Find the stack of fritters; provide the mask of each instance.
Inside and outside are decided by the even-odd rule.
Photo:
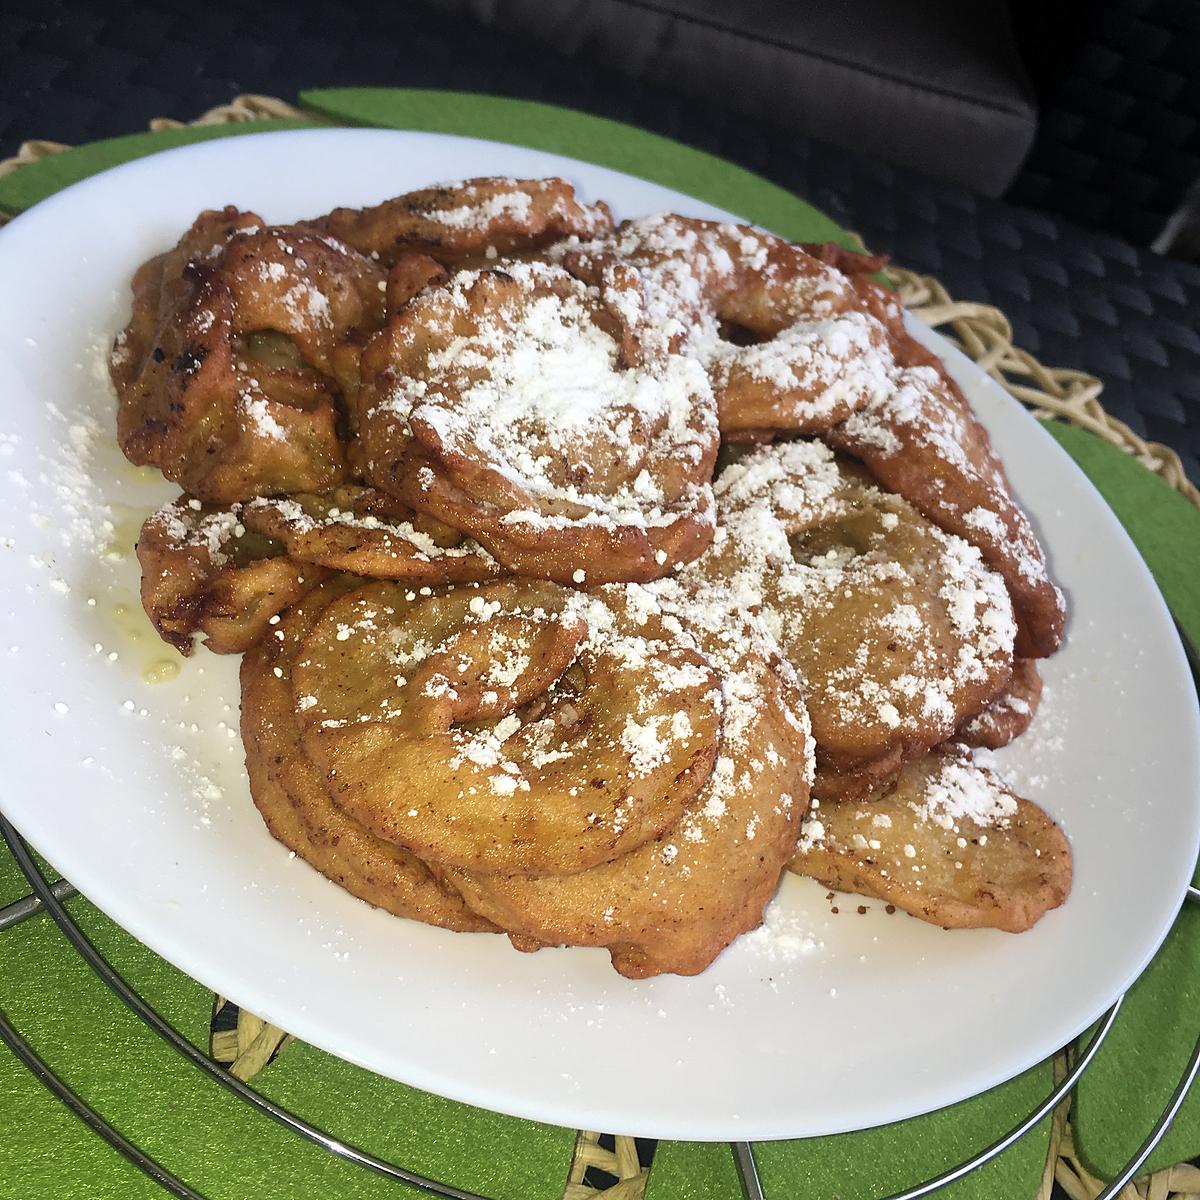
[[[940,363],[907,334],[898,302],[872,275],[882,263],[829,246],[797,246],[753,228],[664,215],[614,226],[607,206],[583,204],[563,180],[484,179],[429,189],[284,228],[232,209],[203,213],[179,244],[137,272],[132,320],[112,351],[122,446],[134,462],[155,464],[188,493],[147,520],[139,543],[144,605],[165,639],[187,654],[197,632],[218,652],[244,652],[242,722],[252,794],[272,833],[340,885],[391,912],[456,930],[504,930],[521,950],[562,944],[606,947],[622,975],[695,974],[760,918],[785,868],[894,903],[936,924],[1024,929],[1067,896],[1070,850],[1050,818],[972,760],[969,745],[1001,746],[1029,724],[1042,686],[1033,660],[1058,648],[1066,613],[1041,549],[974,414]]]

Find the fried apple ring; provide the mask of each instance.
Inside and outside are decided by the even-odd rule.
[[[949,378],[928,365],[901,369],[894,392],[868,405],[825,435],[833,446],[859,459],[884,486],[904,497],[932,521],[976,546],[989,564],[1005,578],[1018,616],[1017,652],[1026,657],[1046,657],[1060,646],[1065,622],[1064,596],[1049,577],[1045,555],[1026,515],[1012,497],[985,430]]]
[[[1063,595],[1049,576],[1045,554],[1027,516],[1013,497],[1001,463],[993,452],[988,434],[938,356],[918,342],[906,329],[900,297],[867,275],[877,261],[844,254],[836,255],[838,268],[848,271],[862,307],[887,328],[894,367],[892,388],[882,391],[824,436],[834,447],[861,460],[883,486],[903,496],[933,522],[976,546],[989,564],[1005,578],[1012,596],[1018,619],[1017,653],[1029,658],[1047,657],[1060,646],[1066,617]]]
[[[906,765],[896,781],[858,803],[823,803],[805,820],[797,854],[788,866],[798,874],[810,876],[829,888],[882,899],[925,921],[947,928],[994,928],[1018,934],[1032,927],[1046,912],[1065,902],[1072,880],[1071,850],[1061,831],[1040,807],[1014,795],[992,771],[975,763],[961,747],[947,747]]]
[[[707,379],[697,363],[678,355],[645,350],[640,284],[631,271],[601,289],[588,287],[559,267],[541,263],[508,263],[494,269],[460,272],[443,286],[428,288],[407,304],[369,344],[362,355],[358,426],[364,473],[375,486],[477,539],[504,566],[525,576],[588,584],[655,579],[700,553],[711,538],[713,523],[710,480],[719,438]]]
[[[969,747],[984,747],[990,749],[998,749],[1010,743],[1027,729],[1038,709],[1043,687],[1042,681],[1035,659],[1019,658],[1014,661],[1013,677],[1006,691],[963,725],[955,735],[955,740]]]
[[[418,516],[412,509],[375,489],[346,484],[325,495],[299,494],[284,498],[259,498],[244,505],[242,518],[248,528],[282,543],[291,558],[369,577],[402,580],[419,585],[478,581],[498,576],[502,569],[481,546],[432,518]]]
[[[856,466],[839,461],[821,441],[799,441],[760,448],[728,466],[716,482],[720,525],[711,551],[679,577],[686,584],[694,572],[711,585],[722,577],[743,605],[761,612],[804,687],[817,747],[817,775],[812,794],[822,799],[859,794],[896,773],[902,763],[942,742],[1009,684],[1015,630],[1011,603],[1002,579],[984,565],[977,550],[927,521],[904,500],[875,488]]]
[[[891,260],[888,254],[871,255],[864,252],[850,250],[835,242],[813,243],[802,242],[797,244],[810,255],[851,277],[851,282],[857,284],[859,278],[883,271]]]
[[[633,850],[671,825],[703,786],[712,769],[720,727],[721,695],[718,679],[703,657],[665,629],[648,594],[630,601],[624,588],[584,596],[542,581],[514,580],[423,595],[386,582],[367,585],[330,604],[312,630],[294,677],[306,751],[326,770],[332,801],[375,833],[441,866],[534,874],[579,871]]]
[[[446,266],[459,266],[467,261],[536,250],[570,236],[591,237],[612,228],[612,217],[606,204],[586,205],[577,199],[572,186],[559,178],[523,180],[484,177],[417,190],[364,209],[338,208],[310,224],[389,266],[400,256],[420,253]]]
[[[327,573],[319,567],[290,560],[279,543],[249,531],[242,523],[240,505],[223,511],[207,508],[197,499],[184,496],[153,513],[143,524],[135,550],[142,570],[141,598],[144,609],[162,638],[185,656],[192,654],[194,634],[204,634],[207,647],[215,653],[240,653],[259,640],[273,616],[321,582]]]
[[[119,399],[118,434],[125,455],[138,465],[153,465],[193,494],[218,504],[257,495],[326,490],[345,477],[345,460],[337,429],[335,350],[345,340],[378,326],[383,308],[384,273],[357,253],[322,235],[289,227],[264,228],[260,217],[229,208],[203,213],[174,249],[149,261],[135,274],[133,312],[129,326],[117,339],[109,362]]]
[[[700,611],[694,602],[675,592],[687,606],[687,625],[722,676],[727,699],[719,755],[710,780],[673,828],[631,853],[582,873],[534,878],[517,875],[485,875],[456,870],[447,874],[473,908],[507,931],[518,950],[546,945],[594,946],[608,948],[614,969],[635,980],[665,973],[698,975],[739,935],[756,927],[794,848],[800,819],[806,807],[813,755],[803,701],[785,664],[773,665],[773,642],[751,617],[731,618],[723,600]]]
[[[701,360],[710,374],[718,406],[721,433],[726,439],[756,441],[781,433],[809,433],[825,430],[885,391],[891,362],[884,325],[860,309],[854,289],[843,274],[798,246],[753,227],[664,214],[624,223],[613,236],[580,246],[568,243],[554,252],[570,270],[593,283],[600,283],[615,262],[634,266],[645,279],[648,311],[667,344]]]
[[[294,706],[291,673],[302,642],[323,608],[357,581],[342,575],[322,585],[289,611],[269,636],[250,649],[241,664],[242,732],[252,797],[272,835],[328,878],[362,900],[400,916],[456,931],[488,931],[494,927],[467,908],[458,892],[438,880],[421,861],[400,848],[375,837],[329,802],[322,773],[303,752]]]

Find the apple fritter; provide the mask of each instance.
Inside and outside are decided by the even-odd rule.
[[[242,522],[241,506],[218,510],[203,505],[198,499],[184,496],[153,513],[141,527],[136,549],[142,572],[141,598],[144,609],[162,638],[186,656],[192,653],[194,635],[203,634],[208,648],[217,653],[241,653],[263,636],[271,618],[323,580],[327,573],[320,567],[291,560],[280,543],[250,531]]]
[[[655,579],[700,553],[712,535],[711,473],[719,439],[708,381],[699,364],[684,356],[648,351],[642,343],[641,285],[629,270],[603,288],[590,288],[555,265],[507,262],[494,268],[459,272],[446,284],[425,289],[394,315],[362,353],[357,428],[365,475],[375,486],[473,537],[507,568],[530,577],[594,584]]]
[[[474,179],[416,190],[364,209],[339,208],[308,223],[388,266],[404,255],[424,255],[447,267],[535,250],[570,236],[592,237],[611,228],[613,219],[606,204],[589,205],[578,200],[571,185],[558,178],[520,180],[500,177]]]
[[[813,243],[803,242],[797,244],[807,253],[850,277],[852,283],[857,284],[859,277],[866,277],[884,270],[890,261],[890,255],[884,254],[873,255],[862,252],[850,250],[835,242]]]
[[[1064,597],[1049,576],[1045,553],[1027,516],[1012,495],[1005,473],[985,430],[941,360],[908,333],[899,297],[861,271],[851,277],[864,309],[886,326],[894,366],[891,385],[825,435],[832,446],[861,460],[880,484],[904,497],[933,522],[976,546],[989,564],[1004,577],[1013,599],[1018,623],[1017,653],[1027,657],[1047,657],[1060,646],[1065,622]]]
[[[902,369],[894,390],[856,413],[826,435],[833,446],[859,458],[882,484],[905,498],[939,526],[978,547],[989,564],[1005,577],[1018,617],[1018,653],[1027,657],[1046,657],[1060,646],[1066,610],[1061,592],[1049,578],[1044,552],[1023,510],[1012,497],[984,429],[949,379],[927,365]]]
[[[710,552],[678,576],[685,584],[696,575],[708,585],[721,579],[742,606],[760,611],[804,687],[817,747],[817,777],[812,794],[822,799],[861,794],[894,774],[901,764],[939,744],[1007,687],[1012,672],[1013,614],[1003,580],[984,565],[978,551],[924,519],[910,504],[875,487],[855,465],[841,461],[820,441],[798,441],[760,448],[728,465],[716,483],[720,526]]]
[[[242,517],[248,528],[282,543],[291,558],[368,577],[401,580],[419,585],[478,581],[499,576],[503,570],[483,548],[457,531],[377,490],[354,485],[344,485],[322,495],[300,493],[289,497],[256,499],[245,504]]]
[[[1013,677],[1007,689],[979,713],[964,723],[955,736],[955,740],[968,746],[997,749],[1010,743],[1027,729],[1037,711],[1042,692],[1042,679],[1035,659],[1019,658],[1014,661]]]
[[[307,753],[325,769],[333,802],[374,832],[436,865],[537,874],[578,871],[625,854],[668,828],[703,787],[712,770],[720,730],[722,694],[718,678],[702,656],[665,626],[652,597],[633,587],[581,594],[542,581],[505,580],[480,587],[413,591],[396,584],[370,583],[333,602],[316,622],[295,672],[295,692]]]
[[[674,826],[649,843],[610,862],[576,874],[534,878],[518,875],[486,875],[458,870],[447,873],[472,907],[506,930],[517,949],[536,949],[543,944],[606,947],[619,974],[636,979],[666,973],[697,975],[740,934],[756,927],[793,850],[800,820],[806,808],[811,767],[811,741],[802,699],[785,664],[774,663],[773,642],[751,617],[731,621],[724,601],[698,607],[689,604],[689,627],[722,677],[726,701],[720,751],[711,777]]]
[[[396,311],[428,286],[445,282],[449,275],[446,269],[434,259],[425,254],[404,254],[389,267],[386,290],[386,306],[388,312]]]
[[[325,490],[343,479],[347,468],[338,429],[336,350],[378,327],[383,311],[384,273],[369,260],[324,236],[290,227],[266,227],[259,216],[229,208],[203,213],[174,249],[149,261],[134,275],[132,321],[116,340],[109,364],[119,400],[118,433],[125,456],[138,465],[153,465],[192,494],[214,503],[229,503],[256,495]]]
[[[761,918],[785,868],[889,902],[943,926],[1027,930],[1070,890],[1071,851],[1052,819],[971,758],[970,746],[1000,747],[1025,730],[1041,697],[1037,663],[1061,642],[1065,605],[985,431],[939,358],[909,334],[901,299],[874,277],[886,261],[832,245],[798,245],[750,226],[662,214],[614,225],[607,205],[583,203],[563,179],[477,178],[282,227],[232,207],[202,213],[176,246],[136,272],[132,316],[110,354],[122,450],[187,489],[145,522],[138,544],[143,604],[163,638],[188,655],[199,633],[217,653],[242,652],[242,731],[253,799],[273,835],[350,893],[394,913],[454,930],[504,931],[519,951],[561,945],[605,948],[620,975],[696,974]]]
[[[345,575],[329,580],[288,611],[272,634],[248,651],[242,663],[242,732],[252,796],[272,835],[349,893],[396,915],[459,931],[488,931],[494,927],[467,908],[457,890],[439,881],[419,859],[392,844],[374,836],[330,803],[322,773],[303,752],[294,706],[291,673],[304,638],[324,607],[358,581]]]
[[[906,765],[896,781],[858,802],[826,802],[813,809],[803,826],[797,854],[788,866],[798,874],[811,876],[829,888],[882,899],[925,921],[948,928],[990,927],[1016,933],[1026,930],[1067,898],[1073,874],[1070,846],[1051,818],[1034,803],[1017,797],[992,771],[973,762],[964,748],[947,747]]]
[[[721,435],[729,440],[760,441],[780,433],[809,433],[827,429],[887,388],[887,328],[860,308],[853,288],[842,273],[790,242],[755,228],[665,214],[623,223],[614,234],[581,245],[567,244],[553,252],[574,274],[598,284],[616,263],[633,266],[641,274],[654,327],[661,342],[702,362],[710,375],[718,407]]]

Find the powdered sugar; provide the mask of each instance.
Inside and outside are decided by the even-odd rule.
[[[939,758],[936,772],[928,778],[921,801],[909,805],[920,818],[948,830],[957,828],[961,822],[968,821],[978,826],[1005,828],[1017,810],[1017,802],[993,773],[967,760],[946,755]]]
[[[883,397],[891,387],[891,357],[883,343],[883,326],[874,318],[864,313],[850,312],[822,318],[796,321],[768,340],[743,347],[713,336],[697,351],[718,388],[731,393],[732,420],[738,417],[732,391],[750,382],[767,385],[771,393],[769,404],[773,420],[785,428],[816,428],[829,425],[836,415]]]
[[[920,726],[931,744],[949,735],[963,716],[955,701],[965,688],[1008,666],[1015,634],[1010,602],[1002,580],[984,567],[976,549],[926,523],[900,502],[848,476],[823,443],[799,441],[757,450],[729,466],[716,483],[720,523],[708,568],[742,607],[757,610],[799,672],[826,731],[835,726],[881,727],[888,732]],[[855,618],[862,623],[848,654],[836,637],[840,611],[859,612],[852,604],[854,596],[873,596],[876,616]],[[819,538],[826,525],[864,542],[827,548]],[[819,554],[801,554],[792,540],[810,531],[818,535]],[[930,621],[953,633],[959,644],[946,648],[943,639],[928,639]],[[893,516],[907,512],[907,526],[873,516],[881,510]],[[907,670],[897,670],[890,656],[902,646]]]
[[[378,710],[360,712],[355,705],[321,722],[323,728],[343,727],[364,721],[407,722],[409,712],[427,712],[427,702],[468,703],[467,695],[478,696],[496,718],[449,726],[449,769],[481,768],[484,786],[502,797],[555,785],[565,790],[573,779],[580,804],[604,800],[593,819],[620,832],[629,817],[625,804],[641,802],[615,783],[611,796],[595,793],[590,782],[595,776],[632,781],[660,774],[662,786],[672,785],[689,756],[714,737],[724,699],[716,678],[691,648],[690,638],[664,631],[658,602],[637,585],[611,586],[592,593],[553,589],[537,593],[555,602],[551,608],[522,602],[520,584],[499,583],[462,597],[460,615],[447,625],[443,616],[434,625],[440,634],[426,637],[422,601],[412,592],[402,619],[382,584],[324,618],[321,636],[346,645],[337,655],[357,673],[395,679]],[[544,680],[544,657],[555,643],[575,648],[569,658],[592,684],[579,693],[567,675]],[[592,692],[592,686],[617,690],[618,702]],[[428,611],[434,615],[445,601],[430,594]]]
[[[1046,654],[1058,644],[1064,607],[1062,594],[1049,578],[1044,553],[1023,511],[1011,497],[1001,468],[991,451],[985,431],[949,382],[933,366],[922,365],[894,369],[892,387],[862,407],[833,432],[832,439],[838,447],[863,458],[881,480],[896,488],[931,519],[969,540],[1007,581],[1027,632]]]
[[[20,459],[20,467],[9,465],[7,479],[22,492],[22,501],[7,514],[10,520],[22,516],[36,527],[45,524],[60,547],[100,555],[111,542],[117,525],[113,507],[98,484],[111,467],[101,463],[111,450],[111,426],[115,395],[107,370],[110,342],[98,336],[87,343],[73,369],[89,383],[89,403],[66,411],[51,399],[42,405],[49,419],[48,436],[35,446],[23,446],[20,433],[0,431],[0,461]],[[0,545],[15,546],[19,538],[6,531]],[[37,566],[52,565],[53,554],[40,553]]]
[[[283,427],[273,415],[266,397],[246,390],[241,395],[239,403],[241,409],[249,419],[256,433],[262,437],[282,441],[286,439],[287,435]]]
[[[579,523],[647,527],[668,525],[678,519],[678,510],[710,510],[711,494],[700,467],[715,446],[716,430],[710,385],[701,364],[681,355],[659,355],[630,366],[622,362],[622,346],[596,322],[605,297],[558,269],[535,263],[505,263],[502,276],[518,285],[521,293],[493,298],[488,272],[460,272],[430,303],[432,325],[474,309],[471,333],[441,338],[435,348],[419,356],[419,370],[397,378],[375,410],[436,446],[440,455],[464,455],[502,473],[523,500],[504,515],[506,523],[543,527]],[[698,481],[664,491],[662,479],[689,466]]]
[[[824,948],[824,942],[812,931],[809,915],[777,900],[766,907],[762,925],[744,936],[743,943],[753,954],[769,963],[787,963],[811,956]]]
[[[310,496],[308,507],[295,498],[259,497],[248,502],[245,507],[251,515],[256,511],[277,515],[285,524],[289,532],[298,535],[308,534],[323,528],[336,527],[351,528],[380,533],[403,544],[398,550],[407,549],[421,559],[432,562],[442,559],[478,558],[487,566],[494,563],[490,555],[474,540],[466,538],[454,545],[443,546],[426,532],[417,528],[409,521],[396,517],[381,517],[369,512],[359,513],[352,507],[331,507],[321,502],[323,498]]]
[[[502,218],[521,221],[527,219],[532,206],[532,197],[528,191],[512,191],[480,196],[479,189],[459,184],[450,184],[448,188],[462,192],[467,202],[457,207],[430,209],[424,215],[429,219],[448,228],[460,230],[475,228],[491,224]]]
[[[228,546],[244,528],[241,523],[242,505],[234,505],[228,509],[204,511],[198,502],[182,498],[160,508],[147,521],[148,526],[159,527],[170,544],[179,548],[194,547],[202,550],[212,567],[222,567],[228,560]]]

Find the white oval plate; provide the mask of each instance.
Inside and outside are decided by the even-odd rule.
[[[563,175],[625,216],[666,209],[702,216],[725,215],[698,200],[586,163],[498,143],[411,133],[338,129],[245,136],[175,150],[113,169],[50,198],[0,232],[0,574],[4,627],[3,809],[34,845],[113,919],[192,977],[306,1040],[390,1077],[473,1104],[563,1125],[683,1139],[774,1138],[831,1133],[889,1122],[972,1096],[1043,1059],[1088,1025],[1143,968],[1171,924],[1198,851],[1198,723],[1191,681],[1159,592],[1120,525],[1075,465],[1014,401],[926,328],[993,434],[1020,496],[1037,520],[1072,607],[1067,647],[1046,665],[1047,697],[1033,730],[1002,758],[1020,788],[1058,818],[1075,848],[1075,886],[1068,903],[1021,937],[986,931],[946,933],[872,903],[865,917],[845,902],[835,917],[817,885],[786,877],[765,929],[742,939],[700,977],[626,982],[598,949],[516,953],[501,936],[451,934],[391,917],[351,898],[271,840],[249,799],[237,730],[237,661],[198,651],[173,682],[147,685],[142,669],[167,658],[136,611],[138,572],[129,552],[140,518],[174,489],[126,465],[116,447],[103,353],[128,316],[130,275],[141,261],[172,243],[200,209],[234,202],[278,222],[381,199],[430,182],[476,175]]]

